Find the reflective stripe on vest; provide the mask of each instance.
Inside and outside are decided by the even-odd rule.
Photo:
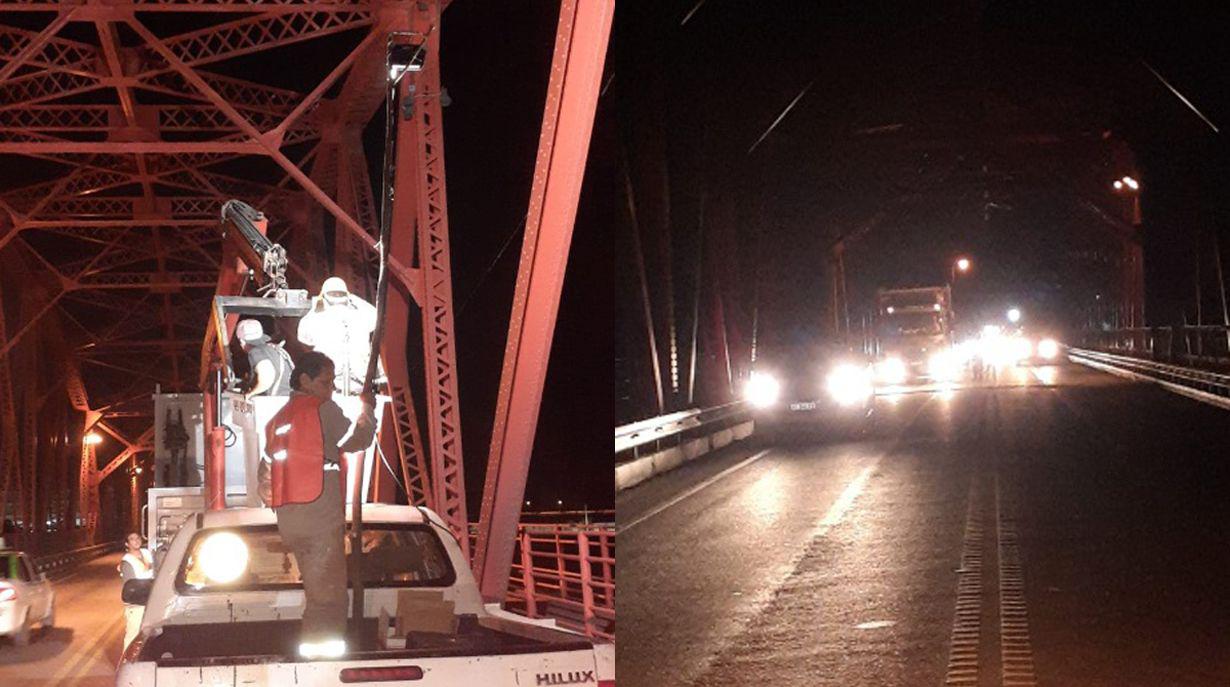
[[[266,451],[272,460],[271,480],[273,508],[295,503],[310,503],[318,498],[322,490],[324,459],[322,431],[318,412],[323,400],[308,394],[296,393],[266,425]],[[345,485],[344,470],[339,472]]]
[[[140,558],[129,552],[124,554],[122,558],[122,562],[128,562],[132,567],[136,579],[153,579],[152,560],[148,559],[149,552],[142,548]]]

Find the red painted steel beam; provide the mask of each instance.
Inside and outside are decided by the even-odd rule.
[[[425,36],[423,68],[406,76],[416,86],[411,117],[398,119],[398,144],[416,151],[412,167],[399,169],[398,178],[411,173],[417,208],[416,231],[419,262],[421,316],[426,379],[425,387],[431,466],[431,484],[435,509],[448,524],[465,552],[469,553],[469,541],[458,387],[446,188],[439,55],[439,6],[433,2],[417,18],[427,26],[415,26]]]
[[[533,184],[501,378],[484,491],[475,564],[484,598],[490,601],[502,600],[505,596],[550,351],[591,134],[613,14],[614,0],[566,0],[562,3]]]

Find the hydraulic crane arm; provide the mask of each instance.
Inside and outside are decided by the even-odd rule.
[[[239,200],[231,200],[222,205],[220,229],[223,237],[234,249],[237,257],[255,271],[259,270],[262,276],[257,277],[259,294],[267,295],[278,290],[287,288],[286,272],[288,263],[286,251],[281,245],[270,241],[263,231],[268,221],[262,212]]]

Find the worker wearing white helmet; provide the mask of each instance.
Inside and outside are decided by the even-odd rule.
[[[370,355],[371,337],[376,325],[376,310],[372,305],[357,295],[350,293],[343,279],[335,276],[326,279],[322,285],[320,295],[314,299],[311,310],[300,320],[297,337],[301,343],[328,356],[335,364],[335,390],[346,395],[357,395],[361,393]]]

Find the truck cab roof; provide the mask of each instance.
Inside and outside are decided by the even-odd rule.
[[[206,511],[198,516],[197,529],[207,529],[269,524],[276,524],[277,520],[275,510],[268,508],[243,507]],[[444,527],[444,522],[435,514],[423,508],[403,505],[371,503],[363,505],[362,510],[363,521],[373,523],[404,523],[417,524],[434,523]],[[351,522],[351,508],[349,504],[345,508],[346,521]]]

